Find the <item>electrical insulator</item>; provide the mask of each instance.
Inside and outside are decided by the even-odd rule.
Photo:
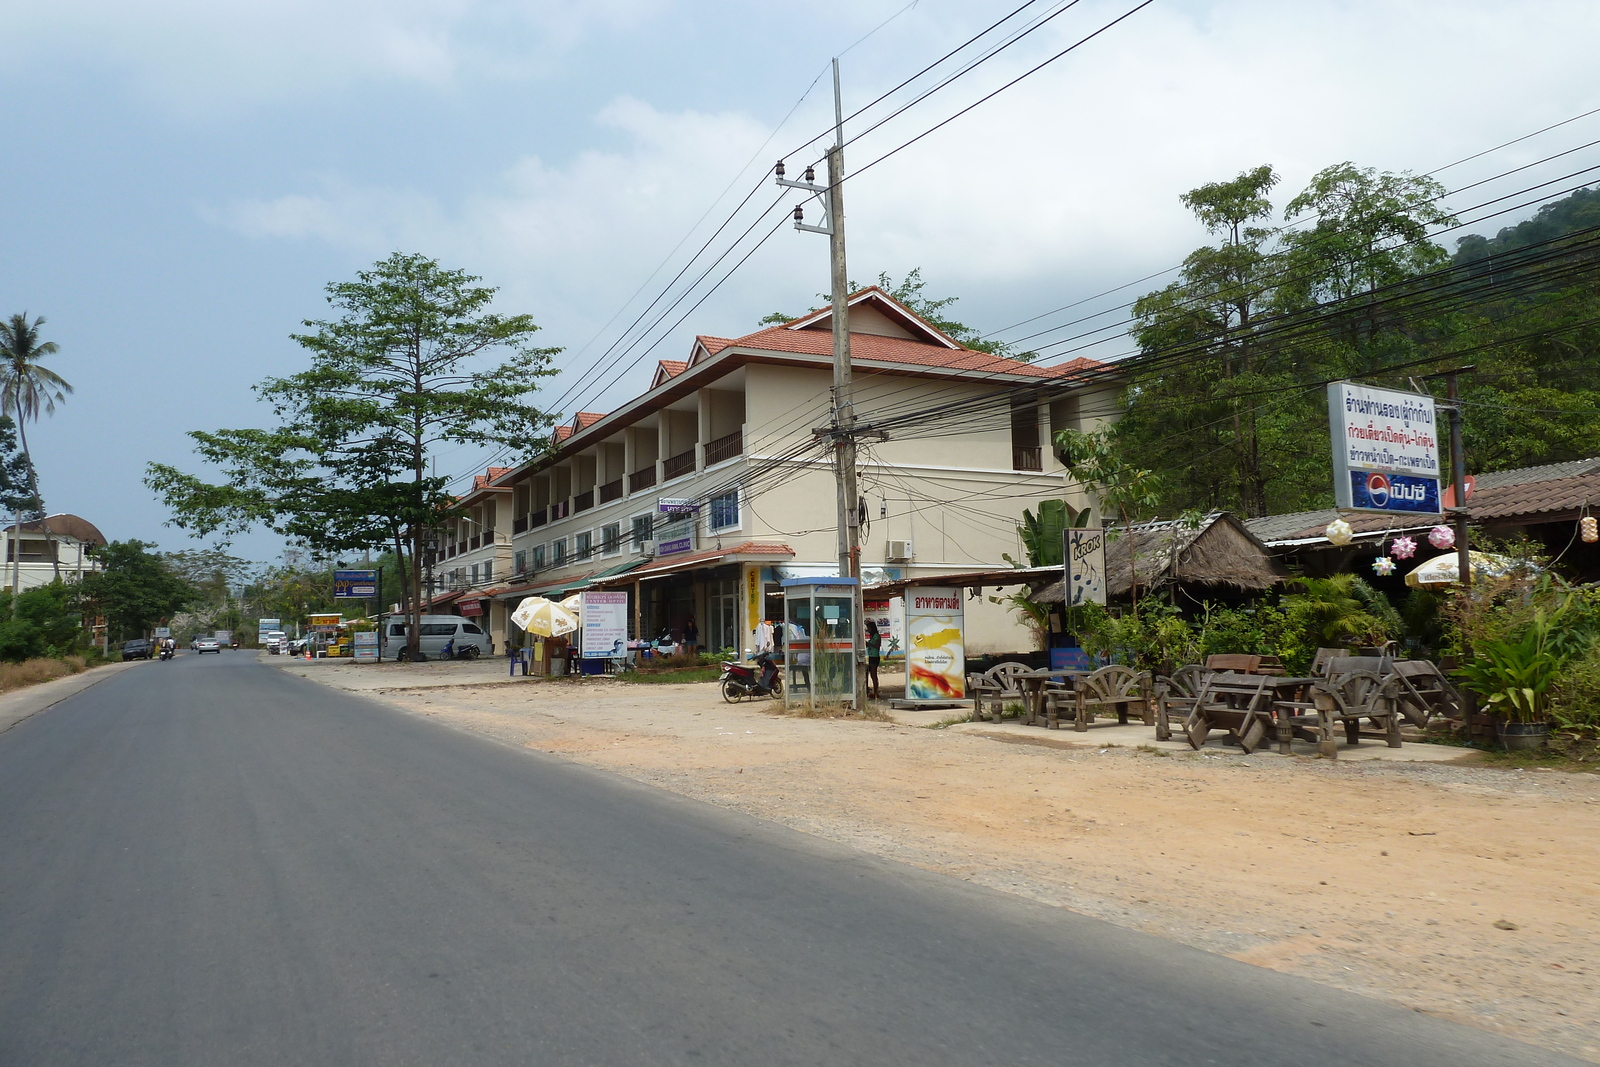
[[[804,219],[803,206],[799,205],[796,205],[793,211],[793,218],[796,223],[803,222]]]
[[[1585,543],[1595,543],[1600,540],[1600,526],[1595,517],[1586,516],[1580,521],[1581,537]]]
[[[803,177],[806,182],[811,183],[815,183],[815,176],[814,167],[808,166],[805,171]]]
[[[775,175],[779,178],[784,178],[786,171],[784,161],[780,159],[776,164],[775,169]]]

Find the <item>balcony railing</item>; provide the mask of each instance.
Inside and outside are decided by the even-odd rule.
[[[575,497],[573,503],[574,512],[581,512],[591,509],[594,505],[594,492],[591,490]]]
[[[481,535],[473,535],[469,540],[469,549],[475,550],[481,546]]]
[[[663,480],[669,480],[694,471],[696,459],[695,451],[693,449],[671,457],[663,462]]]
[[[621,498],[623,490],[623,481],[620,477],[612,481],[604,484],[599,488],[600,503],[607,503]]]
[[[468,544],[466,540],[462,540],[456,544],[455,548],[457,553],[465,553],[468,549]]]
[[[652,487],[656,482],[656,470],[654,464],[629,475],[629,492],[637,492]]]
[[[1038,446],[1013,447],[1013,469],[1020,471],[1042,471],[1042,448]]]
[[[528,528],[528,520],[527,516],[520,516],[513,519],[513,535],[524,533]]]
[[[550,505],[548,510],[550,522],[556,521],[568,517],[570,502],[565,500]]]
[[[548,521],[548,509],[542,508],[531,514],[529,518],[530,528],[536,528],[545,525]]]
[[[705,447],[705,461],[707,466],[739,456],[742,452],[742,431],[737,431],[709,442]]]

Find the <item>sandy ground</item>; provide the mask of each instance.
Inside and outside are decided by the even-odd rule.
[[[618,773],[908,863],[1006,891],[1600,1062],[1600,776],[1549,771],[1508,771],[1462,764],[1457,751],[1410,744],[1398,752],[1363,744],[1364,761],[1135,745],[1154,738],[1147,728],[1063,732],[973,724],[931,730],[914,724],[793,718],[774,714],[768,701],[727,706],[712,685],[639,685],[600,680],[507,680],[503,663],[356,666],[279,661],[323,683],[367,693],[400,709]]]

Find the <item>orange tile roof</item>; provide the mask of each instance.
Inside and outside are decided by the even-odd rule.
[[[487,475],[490,481],[492,481],[504,476],[505,474],[510,473],[513,468],[491,466],[487,468]]]
[[[665,360],[658,361],[659,368],[663,371],[668,378],[674,377],[681,373],[688,367],[687,361]]]
[[[554,428],[553,434],[555,441],[564,441],[573,435],[574,431],[572,425],[562,425]]]
[[[1058,377],[1100,365],[1097,361],[1080,358],[1058,367],[1041,367],[964,348],[951,349],[938,345],[901,338],[851,332],[851,359],[903,364],[984,373],[1000,373],[1034,377]],[[733,340],[702,336],[697,338],[710,356],[732,346],[762,350],[811,355],[831,356],[833,349],[831,332],[811,329],[793,330],[783,326],[775,326]]]
[[[580,430],[586,428],[604,417],[606,413],[582,412],[578,412],[575,416],[575,429]]]

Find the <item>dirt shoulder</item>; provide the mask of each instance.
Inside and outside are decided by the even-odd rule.
[[[1600,776],[1488,769],[1455,762],[1398,763],[1103,748],[1097,733],[934,729],[880,722],[788,718],[764,711],[765,703],[727,706],[712,685],[632,685],[604,680],[511,680],[473,664],[474,674],[427,675],[405,668],[306,665],[295,672],[366,693],[405,711],[582,762],[921,867],[961,878],[1600,1062]]]

